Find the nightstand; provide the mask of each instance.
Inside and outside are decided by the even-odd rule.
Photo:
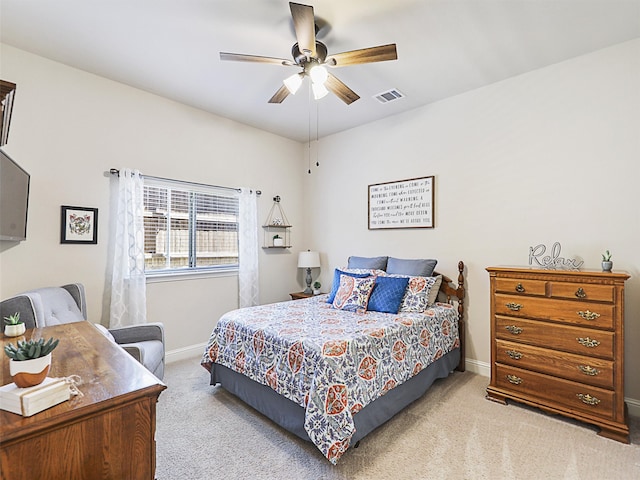
[[[308,294],[304,292],[297,292],[293,293],[290,293],[290,296],[292,300],[297,300],[307,298],[314,296],[313,293]]]

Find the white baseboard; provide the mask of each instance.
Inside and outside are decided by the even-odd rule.
[[[640,417],[640,400],[627,397],[625,397],[625,401],[627,405],[629,415],[635,417]]]
[[[467,358],[465,361],[466,369],[467,370],[480,375],[487,377],[491,377],[491,366],[489,363],[477,361],[477,360]],[[625,401],[627,405],[629,416],[640,417],[640,400],[627,397],[625,397]]]
[[[175,362],[186,359],[197,358],[201,357],[203,354],[207,343],[202,343],[181,348],[165,352],[165,361],[167,364]]]
[[[471,372],[490,378],[491,376],[491,366],[489,363],[483,362],[473,359],[465,358],[465,369]]]

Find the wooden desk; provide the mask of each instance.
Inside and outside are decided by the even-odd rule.
[[[122,349],[108,340],[89,322],[83,322],[26,330],[25,339],[57,337],[61,341],[52,354],[51,378],[78,374],[84,382],[78,387],[85,396],[77,397],[30,417],[25,417],[0,410],[0,478],[8,480],[100,479],[129,480],[140,479],[153,480],[155,472],[155,431],[156,405],[159,395],[167,387]],[[8,358],[2,351],[0,367],[0,384],[11,383]],[[1,347],[10,342],[15,344],[16,338],[1,337]]]

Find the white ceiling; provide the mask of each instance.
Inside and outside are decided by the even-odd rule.
[[[288,58],[295,39],[287,0],[0,0],[0,41],[47,58],[305,143],[311,137],[328,135],[424,105],[495,82],[640,36],[640,0],[298,0],[314,6],[315,14],[330,25],[320,31],[317,38],[327,45],[329,54],[396,42],[399,60],[372,64],[348,66],[331,71],[362,98],[348,106],[331,94],[319,101],[310,101],[306,88],[277,105],[267,103],[286,77],[297,71],[294,67],[238,62],[221,62],[219,51]],[[407,96],[384,105],[372,97],[394,87]]]

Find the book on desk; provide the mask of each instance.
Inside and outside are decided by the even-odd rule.
[[[69,400],[71,395],[69,385],[64,378],[54,378],[48,377],[40,384],[32,387],[22,388],[17,387],[15,383],[11,383],[0,387],[0,409],[24,416],[28,417],[65,401]]]

